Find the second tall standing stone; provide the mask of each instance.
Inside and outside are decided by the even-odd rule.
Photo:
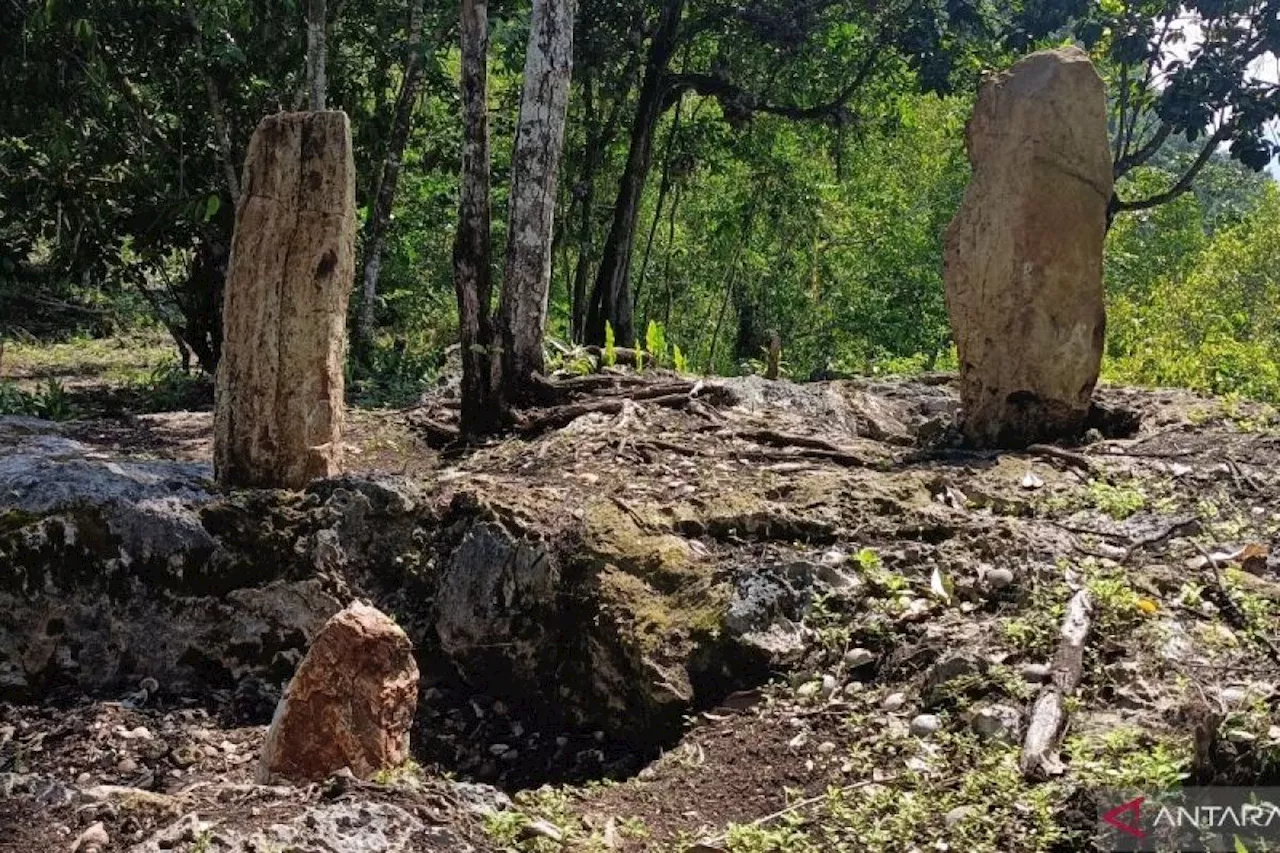
[[[1085,54],[1074,47],[1034,53],[984,83],[966,135],[973,175],[960,209],[948,230],[945,263],[947,304],[961,366],[964,433],[972,444],[991,446],[1016,446],[1079,434],[1087,418],[1103,352],[1105,324],[1102,269],[1107,210],[1113,186],[1104,84]]]

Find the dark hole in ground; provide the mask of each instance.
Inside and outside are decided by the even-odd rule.
[[[411,737],[411,749],[417,762],[446,771],[461,781],[484,783],[512,792],[545,785],[580,784],[601,780],[621,781],[630,778],[681,740],[693,715],[716,707],[731,693],[764,684],[773,675],[761,661],[740,660],[734,672],[707,669],[693,675],[694,700],[684,713],[676,711],[650,722],[638,736],[613,736],[600,727],[568,723],[557,706],[556,684],[549,684],[542,694],[499,697],[475,691],[453,673],[424,673],[416,718]]]

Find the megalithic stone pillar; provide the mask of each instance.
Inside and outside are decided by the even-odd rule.
[[[961,426],[969,442],[981,446],[1017,446],[1079,434],[1087,418],[1103,352],[1105,320],[1102,268],[1107,209],[1113,185],[1104,84],[1085,54],[1075,47],[1033,53],[983,84],[966,134],[973,172],[971,181],[946,238],[945,277],[948,310],[960,361],[963,411]]]
[[[339,474],[344,413],[344,367],[347,306],[354,273],[355,179],[350,126],[345,112],[280,113],[261,120],[247,151],[224,302],[224,339],[216,386],[215,473],[220,483],[236,486],[300,488],[313,479]]]

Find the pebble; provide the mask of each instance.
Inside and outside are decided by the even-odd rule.
[[[1049,676],[1050,668],[1047,664],[1039,663],[1025,663],[1020,668],[1020,673],[1022,678],[1029,683],[1043,683]]]
[[[1247,690],[1237,687],[1230,687],[1221,690],[1219,696],[1223,703],[1229,708],[1237,708],[1244,705],[1249,695]]]
[[[508,745],[500,743],[491,744],[488,751],[493,755],[498,756],[502,755],[511,749]]]
[[[131,730],[127,730],[122,727],[118,727],[115,733],[120,737],[126,740],[150,740],[152,736],[150,731],[144,726],[139,726]]]
[[[76,838],[71,847],[72,853],[97,853],[110,844],[110,839],[102,822],[96,822],[90,826]]]
[[[876,655],[868,649],[859,647],[848,650],[844,655],[843,659],[846,666],[852,669],[862,667],[875,661]]]
[[[138,769],[138,764],[134,759],[127,757],[122,759],[117,763],[116,770],[122,774],[130,774],[135,773]]]
[[[987,571],[984,578],[984,581],[988,589],[995,591],[1010,587],[1015,581],[1015,576],[1013,572],[1006,568],[995,568]]]
[[[788,744],[789,748],[798,749],[804,746],[808,741],[808,734],[805,732],[801,732],[791,739]]]
[[[971,806],[958,806],[947,812],[944,819],[948,829],[953,828],[968,817],[972,810]]]
[[[1008,742],[1015,741],[1021,725],[1021,715],[1018,710],[1006,705],[994,704],[973,710],[970,722],[971,728],[980,736],[987,739]]]
[[[885,697],[881,704],[882,709],[889,712],[895,712],[901,709],[905,706],[907,699],[904,693],[893,693]]]
[[[817,680],[813,680],[803,684],[797,689],[796,694],[798,698],[805,699],[813,698],[819,695],[823,688],[823,683]]]
[[[836,747],[836,743],[829,741],[824,741],[817,746],[817,751],[822,754],[829,754],[835,751]]]
[[[821,692],[824,697],[830,697],[837,689],[839,684],[836,678],[832,674],[827,674],[822,677],[821,686]]]
[[[568,737],[562,735],[556,737],[555,742],[558,747],[562,748],[568,745],[569,741]]]
[[[519,832],[519,840],[528,841],[541,838],[556,844],[562,843],[564,837],[563,832],[553,824],[543,819],[538,819],[524,825]]]
[[[917,737],[924,737],[936,733],[941,727],[941,721],[936,715],[930,714],[922,714],[915,717],[910,724],[910,733]]]

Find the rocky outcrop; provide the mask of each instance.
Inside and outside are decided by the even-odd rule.
[[[409,733],[416,707],[419,673],[408,637],[388,616],[367,605],[356,602],[327,621],[287,687],[265,738],[257,779],[265,783],[276,777],[297,781],[320,780],[345,767],[359,778],[368,778],[379,771],[397,767],[408,759]]]
[[[238,210],[223,313],[224,340],[218,373],[215,427],[215,468],[219,482],[239,486],[300,488],[315,478],[335,476],[341,469],[346,314],[354,267],[354,170],[350,125],[344,112],[282,113],[265,118],[255,132],[246,155],[242,199]]]
[[[1084,53],[1074,47],[1034,53],[984,83],[966,136],[974,176],[947,235],[945,269],[947,304],[961,364],[964,433],[974,445],[1015,446],[1080,433],[1086,420],[1101,361],[1105,326],[1102,280],[1102,254],[1112,182],[1104,84]]]
[[[30,419],[0,418],[0,700],[31,700],[56,691],[116,695],[134,691],[144,679],[154,679],[164,694],[182,696],[234,690],[248,680],[281,687],[294,671],[313,636],[349,595],[343,566],[359,571],[383,553],[370,546],[371,528],[383,533],[382,547],[412,554],[403,544],[412,535],[414,516],[401,516],[401,527],[384,520],[392,510],[413,506],[412,500],[370,482],[331,481],[313,495],[273,492],[220,495],[211,488],[208,465],[148,460],[99,451],[67,437],[56,425]],[[412,594],[413,584],[395,583]]]
[[[727,426],[710,432],[701,416],[640,405],[615,419],[597,413],[532,441],[505,441],[447,461],[426,477],[353,476],[312,482],[303,490],[221,490],[208,485],[209,468],[129,458],[71,441],[66,430],[36,421],[12,425],[0,466],[0,700],[37,701],[53,693],[121,699],[153,680],[164,702],[205,697],[243,721],[265,722],[317,633],[342,604],[358,598],[393,616],[418,651],[433,732],[448,720],[459,741],[473,737],[481,721],[507,751],[483,754],[478,778],[496,778],[504,769],[533,766],[531,755],[558,750],[556,733],[595,735],[643,746],[677,729],[690,710],[801,662],[815,637],[806,623],[818,602],[853,609],[863,594],[849,537],[880,529],[883,536],[938,541],[951,535],[942,505],[913,473],[892,485],[872,467],[891,460],[897,446],[953,410],[956,398],[942,385],[795,386],[746,380],[734,384],[740,404],[717,404]],[[839,464],[775,445],[820,423],[816,447],[846,447]],[[665,447],[648,441],[671,435]]]

